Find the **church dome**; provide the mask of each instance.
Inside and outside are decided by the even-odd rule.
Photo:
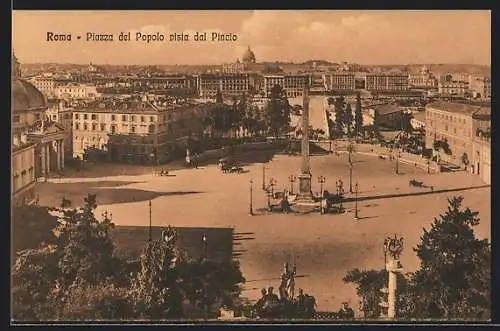
[[[252,50],[251,50],[249,46],[245,52],[242,57],[242,61],[245,63],[254,63],[256,62],[256,58],[255,55]]]
[[[34,86],[30,83],[24,80],[16,78],[12,80],[12,108],[14,112],[19,111],[25,110],[42,108],[46,108],[46,101],[44,95]]]
[[[11,97],[12,102],[11,106],[14,112],[33,109],[46,108],[47,104],[45,97],[35,86],[25,80],[21,79],[21,74],[20,65],[17,58],[13,52],[12,55],[12,62],[11,83],[12,93]]]

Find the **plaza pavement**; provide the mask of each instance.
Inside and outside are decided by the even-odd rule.
[[[262,164],[245,164],[246,174],[222,174],[214,164],[197,169],[184,169],[175,171],[173,176],[161,177],[153,175],[149,167],[127,172],[135,174],[90,178],[91,170],[87,170],[87,178],[62,178],[36,184],[41,205],[58,205],[62,195],[74,202],[81,202],[85,193],[92,192],[97,193],[98,211],[109,210],[116,225],[147,225],[149,220],[148,200],[152,198],[152,220],[156,226],[203,227],[233,227],[238,233],[247,233],[248,240],[239,241],[241,269],[247,281],[243,296],[256,300],[260,294],[260,288],[269,286],[278,287],[280,274],[285,261],[295,258],[298,274],[305,276],[297,279],[295,286],[316,297],[319,310],[337,310],[342,301],[348,301],[356,309],[358,301],[353,284],[343,284],[342,279],[351,268],[370,269],[383,269],[382,243],[385,237],[396,233],[404,237],[405,249],[400,259],[406,271],[414,271],[419,262],[412,248],[417,246],[423,227],[429,228],[432,220],[447,208],[447,198],[456,195],[464,196],[464,205],[480,212],[481,223],[474,229],[478,238],[490,238],[490,187],[485,186],[478,177],[465,172],[445,173],[430,175],[410,165],[400,164],[400,175],[394,175],[395,161],[383,160],[373,156],[354,154],[353,182],[359,182],[359,221],[353,218],[354,202],[345,203],[348,212],[341,215],[299,214],[269,214],[259,209],[266,207],[266,198],[262,188]],[[346,154],[311,157],[314,192],[320,192],[317,176],[322,175],[326,177],[325,189],[335,193],[335,181],[340,177],[347,192],[349,180]],[[277,180],[276,190],[289,189],[288,175],[298,173],[300,157],[278,155],[267,164],[266,179],[273,178]],[[249,180],[254,180],[253,200],[256,216],[249,216]],[[408,181],[413,178],[435,187],[432,193],[429,189],[409,187]]]

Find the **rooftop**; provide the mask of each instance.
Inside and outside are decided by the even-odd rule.
[[[449,112],[466,115],[471,115],[479,111],[487,111],[481,109],[487,109],[484,107],[469,104],[452,102],[438,101],[427,105],[426,108],[430,108],[439,110]]]
[[[394,104],[384,104],[380,105],[377,105],[373,107],[376,113],[380,115],[393,113],[396,112],[400,112],[401,110],[401,109],[398,105]]]

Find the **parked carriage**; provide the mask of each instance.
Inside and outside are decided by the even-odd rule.
[[[242,173],[244,169],[234,160],[229,158],[223,158],[218,161],[218,165],[220,169],[223,173]]]

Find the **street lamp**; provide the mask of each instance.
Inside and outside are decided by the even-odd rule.
[[[290,193],[291,195],[295,194],[293,192],[293,184],[297,179],[297,177],[293,175],[290,175],[288,179],[289,179],[290,183]]]
[[[389,249],[390,239],[388,236],[384,241],[383,245],[384,261],[384,269],[387,269],[387,257],[388,251]]]
[[[430,174],[430,161],[431,160],[427,159],[427,173]]]
[[[398,154],[396,160],[396,174],[399,174],[399,159],[401,155],[400,152],[399,148],[398,150]]]
[[[326,181],[326,177],[322,176],[319,176],[318,179],[318,181],[320,185],[320,197],[323,198],[323,185]]]
[[[249,204],[249,215],[252,216],[254,215],[253,210],[253,181],[251,178],[250,183],[250,194],[249,199],[250,197]]]
[[[149,201],[149,242],[153,241],[152,240],[152,203],[150,199]]]
[[[353,192],[352,187],[352,174],[353,166],[352,162],[349,162],[349,191],[352,195]]]
[[[359,219],[358,212],[358,183],[356,183],[355,186],[355,213],[354,217],[355,219]]]
[[[274,178],[271,178],[270,181],[269,185],[271,189],[271,194],[274,198],[274,187],[276,186],[277,182]]]
[[[265,190],[266,190],[266,180],[265,175],[266,167],[266,163],[263,163],[262,166],[262,189]]]

